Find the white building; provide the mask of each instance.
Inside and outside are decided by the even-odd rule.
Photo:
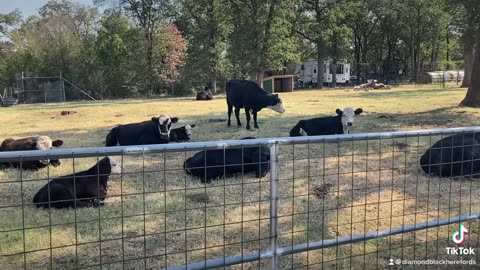
[[[297,65],[295,72],[295,74],[299,79],[300,87],[306,87],[313,84],[316,84],[318,79],[318,60],[309,60]],[[350,81],[350,65],[344,61],[339,61],[337,64],[336,76],[337,84],[348,84]],[[324,71],[323,77],[324,79],[324,83],[332,83],[332,74],[330,64],[332,60],[326,60],[323,67]]]

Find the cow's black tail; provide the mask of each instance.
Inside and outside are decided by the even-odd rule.
[[[117,145],[117,138],[118,128],[116,127],[109,132],[106,138],[106,142],[105,143],[107,147],[109,146],[113,146]]]

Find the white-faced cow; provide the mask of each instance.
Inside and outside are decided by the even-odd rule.
[[[188,124],[184,126],[179,128],[172,129],[170,133],[170,142],[186,142],[190,140],[190,136],[192,135],[192,129],[197,125],[188,125]]]
[[[114,146],[118,144],[122,146],[133,145],[162,144],[169,143],[171,129],[173,124],[178,122],[178,117],[170,117],[167,115],[162,115],[159,117],[153,117],[150,121],[146,121],[139,123],[126,124],[115,127],[109,132],[106,138],[106,146]]]
[[[469,132],[469,133],[458,134],[443,138],[431,146],[422,156],[420,160],[421,167],[424,172],[429,175],[441,177],[457,177],[480,178],[480,133]]]
[[[107,195],[108,185],[108,181],[111,174],[117,174],[121,173],[121,167],[110,157],[105,157],[92,167],[90,169],[73,174],[56,178],[52,180],[40,189],[33,198],[33,202],[37,207],[52,208],[69,208],[96,207],[104,205],[104,200]]]
[[[62,140],[53,140],[47,136],[37,136],[35,137],[29,137],[20,139],[16,139],[8,138],[3,141],[0,147],[0,152],[13,151],[47,150],[51,149],[54,147],[59,147],[64,144]],[[37,170],[46,167],[50,164],[55,167],[61,164],[59,160],[41,159],[43,160],[28,160],[20,162],[8,162],[0,163],[0,167],[9,167],[20,168],[28,170]]]
[[[268,108],[280,113],[284,113],[286,111],[278,94],[271,94],[261,88],[255,81],[241,80],[230,80],[226,86],[226,97],[228,108],[228,120],[227,125],[231,127],[231,116],[234,106],[235,108],[235,114],[238,127],[242,126],[240,121],[239,114],[241,108],[245,108],[247,124],[246,128],[250,130],[250,113],[253,113],[254,128],[258,128],[257,117],[257,113],[264,108]]]
[[[354,116],[362,113],[364,111],[360,108],[354,109],[350,107],[346,107],[343,111],[339,109],[336,110],[337,115],[310,119],[308,120],[300,120],[296,125],[290,132],[290,137],[301,136],[331,135],[336,134],[349,134],[354,125]]]
[[[209,183],[213,180],[219,178],[232,176],[238,173],[244,173],[255,172],[256,177],[264,177],[270,169],[270,151],[268,147],[264,146],[252,146],[248,147],[244,147],[242,153],[242,148],[219,150],[208,150],[199,152],[185,161],[184,166],[186,173],[200,178],[202,183]],[[242,139],[256,139],[253,137],[248,137]]]

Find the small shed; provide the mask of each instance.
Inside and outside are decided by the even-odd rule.
[[[294,88],[294,81],[295,75],[275,75],[277,76],[273,76],[265,78],[264,77],[263,84],[263,89],[268,92],[272,93],[279,92],[293,92]]]

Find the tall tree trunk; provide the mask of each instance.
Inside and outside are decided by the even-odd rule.
[[[264,71],[265,70],[257,70],[257,81],[259,85],[263,88]]]
[[[334,88],[337,86],[336,69],[337,71],[337,61],[335,60],[333,60],[331,65],[332,77],[331,87]]]
[[[146,91],[147,95],[151,95],[152,94],[153,86],[153,28],[152,30],[148,30],[147,36],[146,36],[148,44],[147,45],[147,87]]]
[[[255,81],[257,81],[257,71],[256,69],[252,69],[250,73],[250,80]]]
[[[410,41],[410,46],[411,68],[411,80],[414,81],[415,81],[416,77],[415,75],[416,71],[415,60],[415,44],[414,40],[413,29],[412,29],[410,35],[411,40]]]
[[[338,52],[338,34],[335,30],[333,33],[333,42],[332,46],[333,48],[332,67],[331,65],[332,73],[332,80],[331,87],[335,88],[337,85],[336,71],[337,71]]]
[[[361,70],[360,63],[360,56],[361,40],[358,33],[356,32],[354,33],[355,39],[355,50],[354,48],[355,54],[355,65],[356,69],[357,83],[360,83]]]
[[[471,79],[469,87],[466,96],[462,102],[461,101],[460,106],[475,107],[480,107],[480,76],[471,76]],[[476,53],[475,53],[473,65],[472,70],[472,74],[480,74],[480,43],[477,43],[475,47],[476,47]]]
[[[449,25],[447,25],[446,38],[446,56],[447,64],[446,69],[449,70],[450,68],[450,40]]]
[[[213,94],[216,94],[217,92],[217,80],[216,73],[212,73],[211,76],[210,83],[211,85],[211,89],[210,89]]]
[[[260,66],[257,71],[257,81],[259,85],[263,87],[263,83],[264,73],[266,68],[266,56],[269,50],[270,46],[271,27],[272,27],[273,20],[275,13],[277,2],[279,0],[272,0],[270,4],[269,11],[265,27],[263,44],[262,49],[262,53],[261,57]]]
[[[471,82],[473,65],[475,55],[477,54],[473,48],[472,44],[469,42],[465,42],[464,47],[464,78],[461,87],[469,87]]]
[[[363,68],[362,66],[363,72],[363,83],[366,83],[369,71],[370,66],[369,65],[367,62],[368,51],[369,49],[368,36],[366,32],[363,36],[363,41],[362,52],[362,60]]]
[[[209,47],[210,60],[209,58],[210,64],[210,80],[211,90],[213,94],[216,94],[217,68],[218,63],[217,62],[216,47],[217,33],[217,29],[215,13],[215,5],[214,0],[209,0],[208,3],[207,11],[209,23]]]
[[[317,87],[318,89],[322,89],[323,87],[324,79],[323,74],[324,76],[324,68],[323,70],[324,62],[324,52],[323,54],[324,47],[323,40],[319,39],[321,40],[317,40],[317,60],[318,64],[317,71]]]

